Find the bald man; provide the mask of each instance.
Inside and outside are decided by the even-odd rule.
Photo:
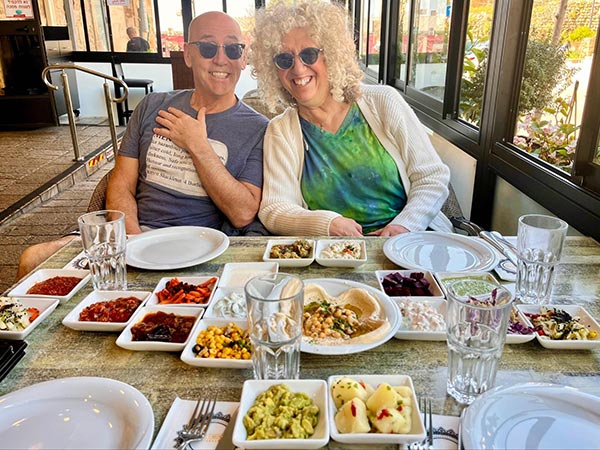
[[[149,229],[173,226],[193,225],[220,229],[229,234],[264,234],[265,230],[256,219],[262,191],[262,152],[263,138],[268,120],[239,100],[235,94],[235,87],[247,62],[245,45],[240,27],[234,19],[222,12],[208,12],[197,17],[191,22],[184,54],[186,64],[193,71],[194,89],[152,93],[144,97],[134,112],[128,124],[107,189],[106,208],[125,212],[127,234],[137,234]],[[21,255],[18,278],[22,277],[72,238],[70,237],[30,247]]]

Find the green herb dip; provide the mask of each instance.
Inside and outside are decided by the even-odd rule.
[[[469,295],[473,296],[485,294],[490,292],[497,287],[497,285],[488,281],[482,279],[467,278],[463,279],[459,279],[449,280],[447,282],[452,285],[454,291],[457,295],[464,296]]]

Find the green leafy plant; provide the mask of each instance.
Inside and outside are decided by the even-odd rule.
[[[574,158],[579,126],[569,123],[569,105],[567,101],[558,96],[549,106],[538,112],[530,112],[522,116],[518,124],[519,135],[514,137],[513,142],[518,147],[563,170],[570,171]]]
[[[459,110],[459,117],[475,125],[479,125],[481,118],[481,113],[487,67],[488,50],[486,45],[474,40],[472,35],[469,31],[463,62],[463,72],[461,86]]]

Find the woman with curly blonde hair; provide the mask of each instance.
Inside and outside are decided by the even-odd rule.
[[[362,72],[358,64],[348,15],[342,6],[314,0],[307,0],[292,6],[277,2],[257,12],[250,60],[262,100],[272,112],[288,107],[268,125],[264,143],[264,183],[259,218],[272,233],[287,235],[324,235],[357,236],[368,234],[387,236],[430,228],[445,231],[452,231],[451,223],[439,211],[448,194],[449,170],[440,160],[415,114],[394,88],[387,86],[361,85]]]

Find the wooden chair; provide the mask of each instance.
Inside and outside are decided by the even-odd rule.
[[[146,96],[149,92],[153,92],[153,80],[147,79],[134,79],[125,77],[120,59],[113,57],[111,59],[112,70],[113,76],[120,79],[127,84],[128,88],[144,88]],[[133,112],[133,110],[129,109],[127,98],[123,103],[117,103],[117,108],[118,122],[120,126],[124,126]],[[115,89],[115,97],[121,97],[121,87],[118,83],[114,83]]]

